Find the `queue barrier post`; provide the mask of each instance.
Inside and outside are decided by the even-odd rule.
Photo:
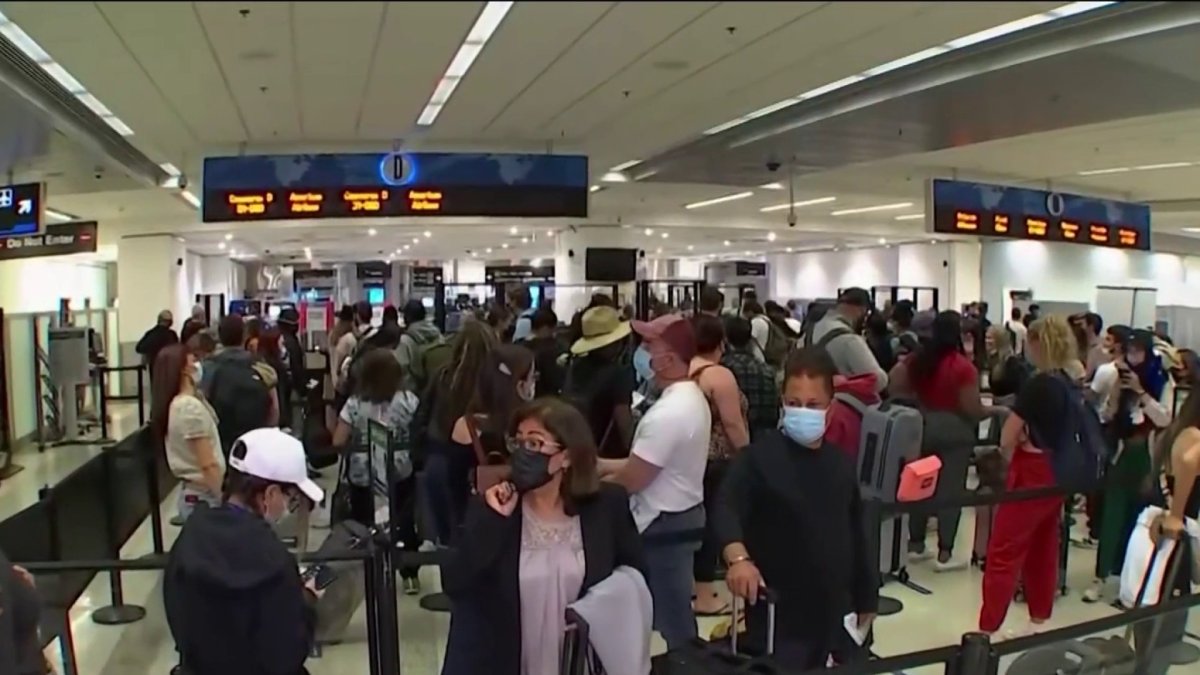
[[[97,609],[91,615],[92,621],[100,625],[122,625],[136,622],[145,617],[146,611],[144,607],[126,604],[124,600],[121,573],[120,569],[110,569],[109,573],[111,604]],[[115,476],[112,464],[115,460],[113,450],[102,451],[102,461],[105,488],[108,493],[104,504],[106,527],[110,550],[113,559],[119,559],[121,544],[118,536],[115,510],[113,503],[112,486]]]
[[[111,443],[115,441],[108,436],[109,427],[108,416],[109,402],[114,401],[136,401],[139,427],[146,425],[145,397],[145,386],[144,379],[146,367],[143,363],[132,366],[98,366],[96,371],[99,377],[99,396],[98,409],[101,437],[98,442],[103,443]],[[112,373],[136,372],[136,395],[109,395],[108,390],[108,376]]]
[[[987,634],[979,632],[971,632],[963,635],[958,656],[952,667],[952,675],[996,675],[998,668],[998,659],[992,649],[990,638]]]

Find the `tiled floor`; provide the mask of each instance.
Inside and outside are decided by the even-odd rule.
[[[71,612],[77,660],[82,675],[165,675],[175,663],[175,655],[162,613],[160,573],[141,572],[124,574],[126,601],[146,607],[146,619],[126,627],[103,627],[89,620],[92,609],[110,602],[107,578],[99,575]],[[928,562],[911,567],[912,580],[933,592],[929,595],[919,594],[895,582],[885,586],[884,593],[905,603],[902,613],[880,619],[876,632],[876,653],[887,656],[958,643],[962,634],[975,628],[979,606],[980,572],[970,568],[938,574]],[[420,610],[415,597],[398,597],[402,667],[406,675],[434,675],[440,671],[449,617]],[[0,487],[0,518],[33,501],[39,486],[56,481],[97,450],[81,447],[49,449],[46,453],[26,452],[16,459],[28,469]],[[1090,580],[1094,552],[1072,547],[1068,574],[1069,594],[1058,601],[1050,628],[1074,624],[1114,613],[1106,604],[1091,605],[1081,602],[1080,593]],[[352,621],[344,642],[326,649],[322,657],[310,660],[309,669],[313,675],[328,675],[367,672],[365,613],[360,610]],[[145,523],[124,547],[123,557],[137,557],[150,551],[149,525]],[[971,510],[965,511],[959,533],[955,556],[969,556],[974,524]],[[426,593],[438,590],[437,571],[426,567],[421,576]],[[1008,625],[1015,625],[1024,619],[1024,605],[1013,605]],[[1172,668],[1171,673],[1200,673],[1200,664]],[[718,620],[702,619],[701,634],[707,634]],[[325,532],[314,529],[309,548],[316,547]],[[937,667],[906,670],[908,674],[942,672]],[[168,547],[178,531],[168,526],[165,534]],[[1200,632],[1200,620],[1191,622],[1194,632]],[[164,518],[169,518],[172,508],[164,507]],[[174,504],[170,497],[163,503]]]

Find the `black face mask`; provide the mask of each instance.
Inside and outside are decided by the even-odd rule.
[[[552,456],[539,453],[522,445],[512,449],[510,463],[511,474],[510,479],[518,493],[522,494],[539,488],[548,483],[552,478],[549,467]]]

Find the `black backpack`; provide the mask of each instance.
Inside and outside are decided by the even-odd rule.
[[[204,393],[218,417],[218,430],[226,457],[236,440],[246,433],[267,425],[271,407],[270,391],[255,368],[252,360],[228,359],[214,361],[215,370]]]

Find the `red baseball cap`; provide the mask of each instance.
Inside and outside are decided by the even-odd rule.
[[[660,341],[681,358],[685,361],[689,361],[696,356],[697,348],[695,335],[692,323],[679,314],[672,314],[659,317],[649,322],[637,321],[632,322],[633,330],[649,342],[655,342]]]

